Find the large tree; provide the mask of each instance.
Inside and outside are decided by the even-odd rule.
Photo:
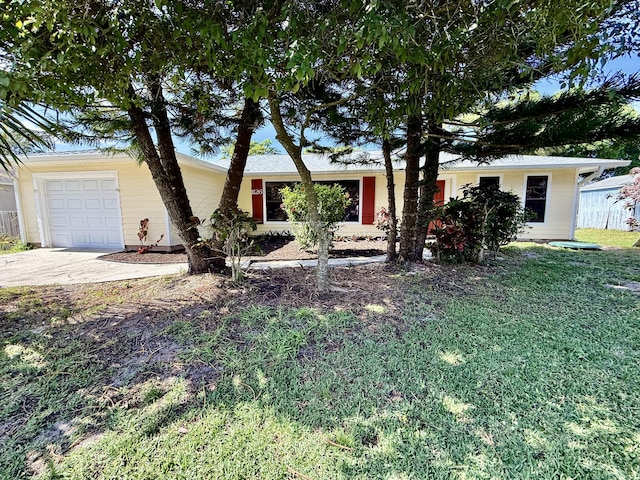
[[[411,261],[421,259],[437,179],[439,152],[448,149],[453,140],[448,133],[448,124],[456,124],[460,116],[478,104],[500,101],[504,94],[555,73],[570,70],[572,75],[581,76],[588,74],[594,61],[606,54],[616,41],[604,42],[602,32],[612,33],[612,25],[621,25],[610,18],[623,12],[628,2],[593,2],[589,4],[577,0],[563,3],[533,2],[493,2],[489,5],[472,2],[443,2],[436,4],[422,4],[395,2],[372,5],[360,18],[355,28],[369,52],[361,61],[366,66],[363,83],[376,84],[381,91],[369,91],[373,95],[363,95],[358,102],[367,106],[366,122],[370,123],[369,131],[381,123],[376,118],[382,117],[405,135],[405,166],[404,205],[401,229],[400,258]],[[380,98],[387,99],[388,109],[381,105]],[[362,59],[361,52],[356,49],[353,54]],[[380,72],[385,73],[384,81],[379,82]],[[618,37],[629,34],[621,30]]]
[[[224,260],[216,257],[198,232],[198,220],[193,214],[176,156],[173,138],[177,133],[189,136],[195,141],[223,142],[206,135],[213,130],[209,127],[233,109],[228,105],[234,101],[241,104],[241,114],[223,124],[222,128],[235,124],[237,130],[236,145],[220,205],[221,211],[231,211],[235,206],[252,133],[263,118],[253,98],[244,98],[236,69],[229,78],[225,65],[235,58],[232,37],[238,29],[239,14],[248,10],[243,7],[230,14],[233,5],[225,2],[209,3],[203,13],[203,6],[180,2],[159,3],[139,1],[106,4],[96,0],[79,5],[75,2],[35,2],[11,3],[2,20],[5,34],[0,36],[3,64],[8,66],[9,89],[17,96],[46,103],[62,111],[81,116],[85,126],[83,134],[92,129],[91,135],[112,135],[116,132],[127,132],[142,162],[146,164],[187,252],[190,273],[200,273],[224,266]]]
[[[618,167],[613,171],[613,175],[626,175],[634,168],[640,167],[640,138],[622,141],[620,140],[607,140],[576,145],[569,145],[557,148],[548,149],[544,149],[540,152],[559,156],[597,158],[627,160],[631,163],[626,167]],[[612,174],[607,171],[607,175]]]
[[[42,151],[53,147],[53,137],[58,131],[55,124],[34,106],[22,102],[15,105],[7,105],[6,100],[6,93],[0,92],[0,168],[9,171],[12,165],[20,163],[19,156]]]
[[[311,172],[303,160],[302,153],[310,144],[307,135],[310,130],[321,125],[323,116],[336,112],[335,107],[349,97],[349,81],[352,70],[335,68],[338,57],[337,48],[340,41],[354,34],[347,26],[350,19],[356,18],[363,5],[340,0],[310,1],[291,0],[277,4],[277,9],[264,9],[257,21],[265,26],[260,35],[259,57],[252,64],[260,67],[253,71],[251,77],[254,83],[254,95],[268,97],[269,110],[277,138],[291,158],[299,174],[306,195],[309,224],[318,243],[317,287],[321,293],[329,290],[328,254],[330,241],[330,234],[322,218]]]
[[[640,98],[640,75],[628,77],[617,75],[588,90],[575,89],[552,95],[527,94],[511,101],[506,101],[481,111],[464,124],[464,129],[442,133],[442,137],[449,140],[449,151],[459,153],[464,157],[486,162],[509,154],[531,153],[542,150],[550,150],[604,141],[635,142],[640,136],[640,115],[629,105]]]

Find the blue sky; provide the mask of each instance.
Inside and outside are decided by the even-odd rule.
[[[640,72],[640,57],[636,54],[631,55],[626,55],[610,61],[605,64],[603,68],[603,73],[610,75],[618,72],[629,75]],[[557,79],[546,79],[536,84],[536,89],[545,94],[552,94],[556,92],[560,89],[560,81]]]

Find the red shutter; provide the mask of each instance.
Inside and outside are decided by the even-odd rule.
[[[436,206],[440,206],[444,205],[445,199],[445,192],[444,194],[445,186],[445,180],[436,180],[438,191],[434,194],[433,201]],[[435,221],[431,221],[428,227],[428,234],[432,234],[432,230],[438,226],[442,226],[439,220]]]
[[[254,220],[258,223],[263,223],[263,183],[262,179],[252,179],[251,184],[252,211],[252,216]]]
[[[434,204],[438,206],[442,206],[444,204],[445,198],[445,180],[437,180],[436,182],[438,191],[434,194],[434,199],[433,197]]]
[[[375,215],[375,177],[363,177],[362,202],[362,225],[371,225],[374,223]]]

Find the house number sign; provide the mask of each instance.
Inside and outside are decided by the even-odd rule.
[[[252,189],[251,192],[252,195],[262,195],[263,193],[263,189]]]

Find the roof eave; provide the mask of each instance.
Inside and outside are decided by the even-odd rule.
[[[196,158],[182,153],[177,153],[176,155],[179,163],[183,163],[194,167],[206,170],[213,170],[219,173],[227,174],[227,168],[202,160]]]
[[[51,155],[20,156],[21,165],[28,167],[30,165],[40,165],[45,164],[55,166],[71,163],[94,163],[98,164],[102,163],[125,162],[129,162],[136,159],[125,153],[119,153],[111,155],[101,152],[79,153],[71,153],[65,154],[64,152]],[[176,156],[179,163],[206,170],[212,170],[226,175],[228,169],[181,153],[177,153]]]
[[[348,174],[379,174],[385,171],[382,169],[367,169],[349,170],[337,169],[335,170],[317,170],[310,171],[311,175],[325,175]],[[299,172],[296,170],[290,170],[288,171],[277,171],[273,172],[257,171],[245,171],[245,175],[254,177],[257,176],[265,177],[282,176],[290,176],[292,175],[299,176]]]
[[[601,167],[607,169],[628,166],[631,162],[627,160],[601,160],[588,163],[574,164],[561,162],[557,163],[529,164],[497,165],[463,165],[465,166],[456,165],[449,167],[440,166],[440,172],[463,171],[472,171],[483,170],[488,171],[511,170],[538,170],[561,169],[578,169],[580,173],[587,173],[595,170]]]
[[[86,163],[98,163],[121,162],[134,160],[128,155],[123,153],[111,155],[102,153],[85,153],[77,154],[71,153],[67,154],[63,153],[57,153],[50,155],[45,154],[30,156],[20,156],[21,166],[26,166],[34,164],[61,165],[62,164],[83,162]]]

